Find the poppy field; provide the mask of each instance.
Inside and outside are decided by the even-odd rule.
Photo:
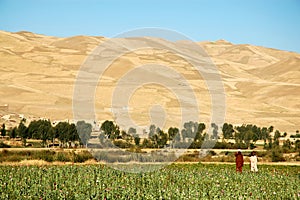
[[[130,173],[118,170],[102,165],[76,165],[54,166],[0,166],[0,199],[300,199],[300,166],[259,166],[259,173],[250,173],[249,166],[244,167],[242,174],[236,173],[234,165],[198,164],[172,164],[155,171],[144,173]]]

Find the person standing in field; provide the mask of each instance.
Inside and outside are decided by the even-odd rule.
[[[251,153],[250,160],[250,164],[251,172],[258,172],[257,164],[258,160],[255,152],[253,150]]]
[[[243,156],[240,149],[239,149],[237,153],[235,153],[236,161],[236,171],[242,173],[242,169],[244,162]]]

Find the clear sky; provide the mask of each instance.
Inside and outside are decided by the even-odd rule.
[[[81,0],[0,0],[0,30],[2,30],[14,32],[24,30],[42,34],[64,37],[78,35],[98,35],[108,37],[112,37],[122,32],[137,28],[148,27],[157,27],[171,29],[182,33],[196,41],[224,39],[234,43],[245,43],[275,48],[285,50],[300,52],[300,0],[182,0],[182,1],[170,0]]]

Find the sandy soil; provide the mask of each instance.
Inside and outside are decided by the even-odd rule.
[[[24,114],[27,118],[36,119],[40,117],[50,118],[52,121],[72,119],[72,103],[74,84],[79,68],[92,50],[107,39],[102,37],[82,36],[67,38],[60,38],[25,32],[11,33],[0,30],[0,96],[0,123],[7,123],[11,126],[18,123],[16,119],[5,119],[1,117],[11,113]],[[224,40],[213,42],[205,42],[199,43],[207,52],[220,71],[226,94],[226,121],[233,124],[251,123],[260,126],[273,126],[283,132],[294,133],[299,130],[300,112],[299,96],[300,92],[300,54],[244,44],[236,45]],[[95,107],[96,107],[97,120],[115,119],[111,112],[111,102],[113,91],[121,77],[137,66],[153,63],[157,63],[171,67],[176,73],[181,74],[195,92],[200,110],[200,121],[209,123],[211,109],[210,94],[204,81],[186,61],[171,53],[164,50],[141,50],[126,54],[115,61],[104,74],[97,87]],[[138,125],[145,126],[150,124],[149,109],[154,105],[159,104],[165,109],[166,117],[165,127],[176,125],[180,122],[180,108],[177,97],[171,92],[157,84],[143,85],[131,96],[129,103],[131,117]],[[163,40],[157,39],[137,38],[136,42],[143,42],[167,48],[172,46],[174,50],[179,49],[179,44],[171,44]],[[170,75],[163,71],[156,73],[166,78]],[[193,48],[185,50],[189,55],[193,55]],[[145,79],[143,73],[138,75],[137,80]],[[2,106],[9,103],[8,111]]]

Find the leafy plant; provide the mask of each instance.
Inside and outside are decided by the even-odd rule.
[[[234,165],[184,164],[173,164],[152,172],[142,174],[138,173],[126,173],[122,171],[118,171],[103,165],[83,165],[55,166],[44,166],[40,167],[34,166],[0,166],[0,199],[298,199],[300,195],[299,178],[299,166],[259,166],[259,173],[254,174],[246,171],[250,171],[249,167],[245,167],[245,171],[241,174],[236,174]],[[124,168],[130,169],[134,167],[127,163]],[[152,167],[148,165],[137,166],[145,169],[145,167]]]

